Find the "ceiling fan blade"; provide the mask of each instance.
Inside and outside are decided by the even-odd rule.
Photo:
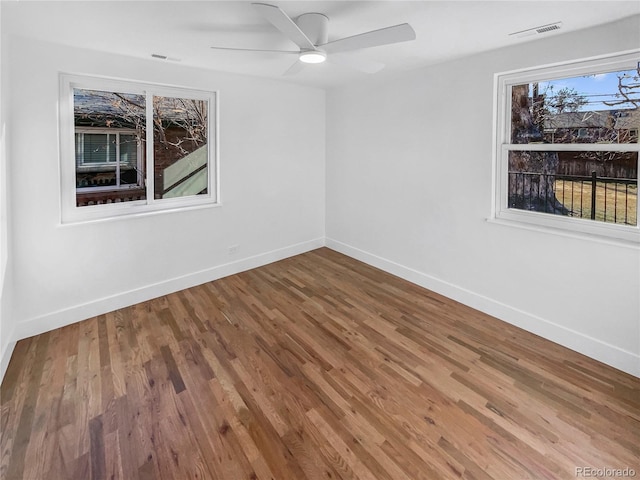
[[[255,52],[261,52],[278,53],[295,54],[299,54],[299,51],[278,50],[262,49],[235,48],[229,47],[224,47],[212,46],[211,49],[222,50],[236,51]]]
[[[291,65],[291,67],[286,70],[282,75],[285,76],[289,76],[294,75],[300,72],[304,67],[304,65],[302,61],[296,60],[296,62]]]
[[[322,49],[328,54],[378,46],[413,40],[416,38],[415,32],[409,24],[405,23],[398,25],[384,28],[348,37],[322,45]]]
[[[308,50],[309,49],[316,50],[315,46],[286,13],[276,6],[262,3],[252,3],[253,7],[257,10],[272,24],[292,41],[302,49]]]
[[[334,54],[327,58],[328,61],[335,64],[348,67],[365,73],[371,74],[376,73],[383,69],[385,65],[381,63],[360,58],[356,58],[352,55]]]

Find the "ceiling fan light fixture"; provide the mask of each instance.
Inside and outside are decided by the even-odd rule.
[[[299,60],[304,63],[312,64],[316,64],[323,63],[326,59],[326,54],[319,50],[311,50],[309,51],[304,51],[299,54]]]

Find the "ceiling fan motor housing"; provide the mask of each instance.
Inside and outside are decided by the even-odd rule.
[[[328,41],[328,25],[329,19],[326,15],[319,13],[305,13],[296,18],[295,23],[314,45],[325,45]]]

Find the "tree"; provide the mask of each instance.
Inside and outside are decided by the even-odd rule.
[[[508,205],[513,208],[566,215],[568,211],[555,197],[555,176],[559,162],[557,152],[511,151],[509,155],[509,168]],[[534,83],[531,96],[529,84],[512,86],[511,137],[511,143],[524,144],[542,142],[543,136],[545,115],[548,110],[545,106],[544,95],[538,95],[538,85]]]
[[[208,129],[207,116],[207,102],[203,100],[188,99],[172,97],[163,97],[153,96],[153,113],[154,141],[159,142],[167,149],[174,148],[180,155],[185,155],[207,143],[207,133]],[[180,130],[180,135],[168,135],[171,128]]]
[[[153,122],[154,140],[167,149],[172,148],[184,155],[207,143],[207,101],[200,100],[154,96],[152,101],[153,105]],[[143,95],[90,90],[76,90],[74,96],[75,122],[76,126],[82,126],[135,129],[140,142],[145,142],[146,117],[145,112],[145,99]],[[180,130],[183,134],[179,137],[168,135],[168,130],[172,128]]]
[[[554,86],[550,85],[548,89],[549,93],[545,95],[544,101],[547,108],[550,113],[578,112],[582,107],[588,103],[587,96],[580,94],[572,87],[563,87],[554,94]]]
[[[618,93],[616,94],[617,100],[612,102],[602,102],[606,105],[611,106],[624,106],[626,109],[632,106],[636,108],[640,108],[640,87],[640,61],[636,70],[633,74],[631,74],[626,72],[618,75]]]
[[[617,75],[618,81],[618,91],[615,95],[616,101],[603,101],[604,104],[611,107],[620,107],[620,110],[614,110],[611,119],[614,122],[618,122],[620,128],[614,129],[612,124],[610,139],[609,140],[614,143],[629,143],[633,141],[633,135],[637,139],[637,123],[635,126],[627,119],[634,119],[633,112],[640,108],[640,62],[637,68],[632,74],[628,71],[622,72]],[[614,176],[612,172],[614,163],[618,161],[629,162],[632,156],[630,153],[612,152],[602,151],[604,152],[593,151],[580,153],[581,157],[595,162],[598,166],[598,170],[602,170],[601,176]],[[625,121],[629,124],[624,126]],[[636,134],[632,134],[635,129]]]

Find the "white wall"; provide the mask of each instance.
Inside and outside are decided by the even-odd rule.
[[[403,75],[388,81],[372,81],[327,92],[327,243],[331,247],[385,269],[631,373],[640,376],[640,262],[639,249],[488,223],[492,199],[492,106],[494,73],[640,47],[640,19],[636,17],[614,24],[545,39],[442,64]]]
[[[322,90],[289,85],[281,82],[201,70],[151,60],[146,61],[16,38],[12,42],[5,68],[9,69],[10,94],[4,97],[11,107],[11,192],[13,284],[13,317],[16,338],[22,338],[149,298],[312,249],[324,244],[325,94]],[[221,186],[222,206],[75,225],[60,225],[58,130],[58,72],[109,76],[219,91]],[[238,253],[230,255],[227,248],[238,244]]]
[[[11,313],[11,265],[9,257],[9,209],[8,205],[9,199],[8,166],[7,147],[9,125],[7,121],[8,113],[8,102],[4,100],[7,96],[8,74],[7,69],[3,68],[0,71],[0,379],[3,377],[14,345],[14,334],[15,326]],[[0,61],[5,58],[8,51],[8,42],[3,39],[0,42]]]

